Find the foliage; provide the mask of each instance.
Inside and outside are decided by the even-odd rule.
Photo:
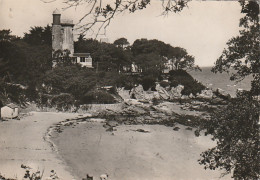
[[[117,87],[123,87],[127,90],[131,90],[137,83],[137,81],[135,77],[134,76],[130,76],[122,74],[121,73],[118,77],[117,82],[116,80]]]
[[[72,58],[70,56],[71,52],[70,51],[66,49],[67,50],[58,50],[53,52],[52,60],[54,60],[51,62],[55,63],[55,66],[69,66],[73,64]]]
[[[123,67],[125,66],[129,66],[131,63],[131,54],[129,50],[125,50],[119,47],[116,47],[116,45],[107,43],[101,43],[97,41],[92,39],[87,39],[87,40],[80,38],[75,44],[75,52],[90,52],[93,60],[93,64],[94,68],[97,68],[97,71],[123,71]]]
[[[183,70],[173,70],[169,72],[170,77],[169,78],[170,85],[173,87],[176,87],[181,84],[182,86],[183,84],[184,88],[182,91],[182,94],[185,95],[190,95],[191,93],[194,95],[198,94],[196,93],[201,93],[201,90],[205,89],[205,86],[193,78],[190,74]]]
[[[206,133],[212,135],[214,140],[217,142],[217,146],[201,154],[200,164],[204,165],[205,167],[213,170],[217,168],[224,169],[226,174],[231,173],[233,174],[233,178],[243,180],[260,178],[259,139],[259,102],[255,101],[253,97],[260,94],[260,63],[259,59],[260,55],[259,44],[260,40],[259,27],[259,6],[256,1],[240,1],[241,6],[242,8],[241,13],[247,14],[240,20],[240,25],[242,28],[239,35],[230,39],[227,44],[228,46],[216,62],[212,70],[214,72],[229,72],[232,68],[237,71],[231,75],[230,79],[239,81],[243,79],[244,77],[252,75],[253,77],[251,92],[247,93],[237,94],[238,97],[232,101],[227,107],[221,111],[215,113],[211,116],[211,120],[205,125]]]
[[[51,46],[52,40],[52,33],[51,26],[47,25],[46,27],[42,27],[38,26],[32,27],[31,28],[29,31],[29,33],[25,33],[24,36],[24,41],[31,45],[46,45]]]
[[[9,40],[5,40],[1,39],[0,42],[0,70],[1,74],[0,78],[2,78],[3,82],[13,84],[18,83],[29,86],[29,90],[35,91],[36,86],[39,82],[39,80],[45,71],[51,68],[51,48],[45,45],[36,46],[32,46],[28,44],[22,40],[18,38],[13,38],[12,34],[6,34],[11,32],[7,30],[2,30],[6,33],[5,38],[10,37]],[[17,99],[18,100],[13,100],[16,102],[21,101]],[[9,92],[10,95],[15,92]],[[21,92],[21,90],[17,90],[17,92]],[[19,97],[13,94],[12,96]],[[33,97],[29,97],[30,100]],[[4,88],[6,85],[1,87]]]
[[[115,40],[113,44],[117,46],[117,47],[124,48],[125,48],[130,45],[130,44],[126,38],[120,38],[116,40]]]
[[[195,58],[187,53],[187,52],[184,48],[176,47],[170,47],[170,49],[167,56],[168,56],[169,61],[171,62],[172,68],[171,67],[172,71],[174,69],[179,70],[177,69],[190,70],[202,70],[199,67],[194,64],[195,62]]]
[[[233,172],[233,177],[236,178],[245,180],[248,179],[259,179],[260,175],[260,168],[259,164],[260,160],[259,137],[259,124],[258,126],[260,108],[259,103],[253,99],[250,95],[242,95],[237,98],[232,100],[232,102],[225,108],[219,111],[215,111],[210,120],[206,123],[205,127],[206,131],[205,134],[211,134],[213,140],[217,141],[217,146],[206,151],[201,154],[201,158],[199,162],[205,166],[205,169],[209,168],[213,170],[217,168],[225,169],[226,174]]]
[[[44,83],[43,92],[54,94],[65,93],[69,93],[73,95],[76,99],[81,99],[82,96],[88,91],[95,87],[96,82],[95,73],[90,69],[83,68],[78,65],[72,65],[68,66],[58,66],[52,70],[47,71],[45,75],[42,80]]]
[[[10,41],[8,42],[13,41],[19,39],[19,38],[11,34],[11,30],[9,29],[2,29],[4,30],[0,30],[0,41]]]
[[[152,53],[156,54],[160,56],[167,56],[167,52],[168,53],[171,46],[169,44],[165,44],[164,42],[154,39],[152,40],[142,39],[138,39],[136,40],[135,40],[131,48],[131,50],[134,56],[136,56],[142,54],[148,54]]]
[[[143,71],[147,71],[143,68],[146,68],[150,66],[157,66],[158,71],[162,71],[165,67],[164,67],[166,62],[168,63],[167,67],[171,70],[176,70],[180,69],[187,70],[200,70],[200,68],[194,64],[195,60],[193,56],[189,55],[186,50],[186,49],[178,47],[173,47],[169,44],[165,44],[164,42],[157,40],[137,39],[133,44],[131,48],[131,49],[132,54],[133,52],[134,60],[138,66],[139,65],[143,70]]]
[[[161,86],[164,88],[168,87],[169,85],[170,87],[170,83],[166,81],[161,81],[160,83],[160,87]]]
[[[56,109],[61,111],[63,110],[67,111],[68,110],[75,104],[75,100],[73,96],[70,94],[62,93],[58,95],[54,95],[51,99],[51,103],[52,107],[56,107]]]
[[[139,67],[138,68],[142,69],[142,74],[147,75],[157,76],[158,77],[161,73],[164,68],[164,62],[162,56],[161,58],[158,54],[152,53],[148,53],[150,54],[141,54],[137,55],[134,59],[135,64]]]
[[[152,75],[149,75],[145,76],[141,79],[140,84],[144,87],[142,88],[146,91],[150,89],[150,88],[153,89],[154,89],[156,85],[155,83],[157,79],[153,76]]]
[[[214,73],[220,72],[220,73],[225,71],[228,72],[232,69],[236,69],[236,72],[231,74],[230,80],[241,80],[247,76],[252,75],[255,82],[260,81],[259,77],[260,71],[260,63],[259,59],[260,55],[259,44],[260,40],[259,21],[258,17],[259,11],[259,7],[256,1],[247,1],[249,2],[240,1],[242,8],[241,12],[247,15],[240,20],[240,26],[244,29],[240,30],[240,35],[239,35],[230,39],[227,43],[228,47],[224,50],[222,54],[216,62],[212,70]]]
[[[114,103],[116,102],[113,96],[109,93],[105,91],[101,90],[92,90],[94,91],[87,92],[82,99],[82,102],[85,104],[96,103],[100,103],[109,104]]]
[[[130,0],[126,1],[116,0],[109,1],[95,0],[80,2],[77,0],[68,0],[64,2],[67,3],[69,8],[76,7],[80,4],[85,3],[87,7],[87,11],[79,21],[81,24],[80,28],[83,33],[90,32],[97,28],[96,36],[100,34],[104,34],[112,19],[117,15],[123,12],[127,12],[132,13],[136,12],[136,11],[145,9],[146,7],[150,5],[151,0]],[[185,7],[187,7],[188,0],[166,0],[162,2],[162,6],[163,10],[162,14],[166,15],[170,12],[179,12]],[[104,33],[99,32],[104,29]]]

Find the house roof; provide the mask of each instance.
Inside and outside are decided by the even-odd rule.
[[[9,107],[13,109],[16,108],[18,108],[18,106],[17,105],[13,103],[10,103],[5,106]]]
[[[74,53],[73,56],[81,57],[85,57],[90,56],[90,53]]]

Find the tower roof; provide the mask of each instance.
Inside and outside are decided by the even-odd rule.
[[[53,14],[61,14],[59,10],[56,8],[53,12]]]

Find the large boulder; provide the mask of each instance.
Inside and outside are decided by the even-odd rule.
[[[206,90],[202,90],[200,94],[197,94],[197,97],[200,98],[207,99],[211,99],[212,98],[214,94],[212,90],[210,89],[204,89]]]
[[[184,87],[183,85],[179,85],[176,87],[172,87],[170,90],[170,99],[176,99],[181,98],[182,94],[182,89],[183,91]]]
[[[161,84],[157,84],[155,89],[157,89],[155,90],[159,93],[160,99],[162,99],[166,100],[170,98],[170,96],[166,89],[161,86],[159,85]]]
[[[144,99],[148,101],[153,101],[151,100],[155,98],[157,99],[158,98],[160,97],[158,95],[157,98],[156,98],[154,92],[156,91],[144,91]]]
[[[144,90],[142,85],[139,85],[135,87],[130,91],[130,98],[135,99],[144,99]]]
[[[231,95],[225,91],[219,88],[217,88],[217,91],[216,89],[215,94],[216,96],[225,100],[230,100],[231,99]]]
[[[118,88],[117,91],[120,97],[122,97],[122,99],[130,99],[130,91],[128,90],[123,89],[125,88]]]

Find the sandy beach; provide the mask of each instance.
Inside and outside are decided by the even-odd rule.
[[[204,170],[202,166],[196,161],[200,158],[199,154],[214,145],[210,138],[205,136],[195,137],[194,132],[186,129],[185,126],[178,125],[180,131],[174,131],[171,127],[167,127],[160,125],[122,125],[115,127],[113,132],[107,131],[103,126],[103,122],[90,121],[81,123],[70,126],[62,127],[62,133],[54,133],[52,138],[58,148],[60,154],[71,169],[73,174],[79,179],[86,176],[87,173],[93,175],[95,180],[98,180],[99,174],[108,173],[111,180],[211,180],[220,178],[221,172],[217,171]],[[226,176],[220,179],[231,179],[230,176]],[[140,129],[146,132],[139,132]]]
[[[61,160],[57,153],[53,151],[53,150],[49,142],[45,140],[46,135],[48,128],[55,124],[68,118],[74,118],[77,114],[59,113],[54,113],[33,112],[31,115],[21,119],[22,120],[12,120],[1,122],[0,123],[0,173],[8,178],[15,178],[22,179],[23,175],[25,174],[25,170],[21,168],[21,163],[32,168],[32,172],[36,172],[37,170],[44,171],[43,180],[50,176],[50,170],[55,170],[60,179],[67,180],[73,179],[73,176],[69,173],[68,168]]]
[[[52,132],[50,140],[55,144],[53,148],[49,140],[48,133],[50,129],[53,129],[54,125],[69,118],[75,118],[78,114],[60,113],[46,113],[34,112],[30,115],[20,120],[13,120],[5,121],[0,123],[0,171],[5,177],[22,179],[25,172],[21,167],[22,164],[32,167],[34,172],[37,170],[44,171],[44,179],[48,178],[51,170],[55,170],[59,178],[64,180],[81,179],[88,173],[94,176],[94,180],[98,180],[101,174],[108,173],[111,180],[197,180],[204,180],[219,179],[221,172],[217,171],[204,170],[197,161],[201,152],[215,145],[209,138],[204,136],[195,137],[194,132],[181,125],[179,131],[174,131],[171,127],[167,127],[160,125],[122,125],[115,127],[113,132],[108,131],[103,127],[104,123],[100,121],[90,121],[75,123],[70,126],[61,126],[62,132]],[[230,179],[230,176],[226,176],[220,179]]]

